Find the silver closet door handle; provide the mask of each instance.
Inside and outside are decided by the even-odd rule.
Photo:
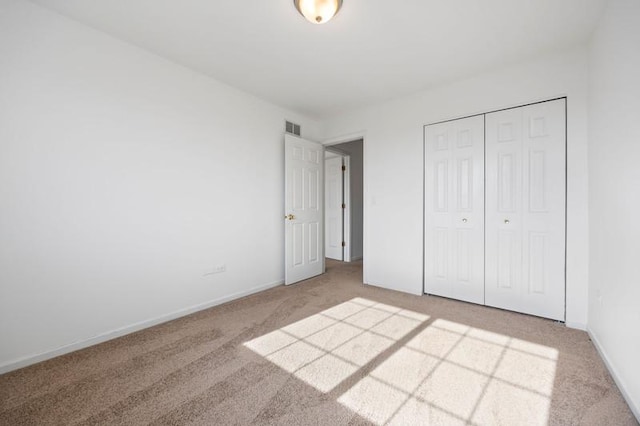
[[[510,220],[509,219],[505,219],[504,222],[505,224],[509,224],[510,222]]]
[[[467,218],[463,218],[462,221],[463,223],[467,223],[468,222]]]

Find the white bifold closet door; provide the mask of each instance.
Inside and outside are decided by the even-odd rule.
[[[431,294],[477,303],[484,303],[484,116],[476,116],[425,127],[425,292]]]
[[[485,301],[487,305],[564,321],[565,313],[565,207],[566,179],[566,141],[565,98],[512,109],[486,114],[486,204]]]

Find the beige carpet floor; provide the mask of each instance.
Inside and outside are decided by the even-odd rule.
[[[430,296],[414,296],[362,285],[362,265],[328,262],[327,274],[293,286],[279,287],[80,351],[0,376],[0,425],[96,424],[111,425],[162,424],[167,425],[275,424],[306,425],[374,424],[575,425],[633,425],[637,423],[586,334],[552,321]]]

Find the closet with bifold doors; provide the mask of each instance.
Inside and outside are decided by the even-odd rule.
[[[565,316],[566,140],[566,99],[562,98],[424,126],[424,157],[424,289],[426,293],[563,321]]]

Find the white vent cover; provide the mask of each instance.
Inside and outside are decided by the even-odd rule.
[[[301,129],[300,125],[287,121],[286,120],[286,125],[285,130],[286,132],[294,135],[299,136],[301,135]]]

